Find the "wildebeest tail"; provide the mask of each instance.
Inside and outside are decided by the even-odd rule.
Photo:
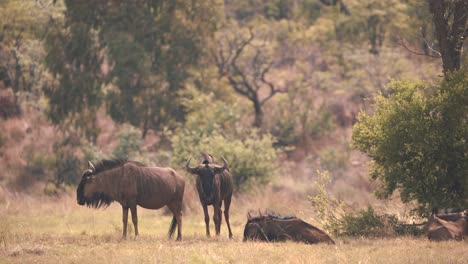
[[[171,238],[172,238],[173,235],[176,228],[177,222],[176,218],[175,217],[174,215],[170,226],[170,228],[168,233],[168,237]]]

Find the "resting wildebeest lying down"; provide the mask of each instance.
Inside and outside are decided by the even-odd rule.
[[[221,166],[214,164],[214,157],[208,154],[202,153],[202,159],[200,164],[196,167],[190,167],[190,158],[186,164],[186,170],[192,174],[197,175],[196,182],[196,186],[203,209],[205,218],[206,230],[206,235],[210,237],[209,224],[209,218],[207,206],[212,204],[214,208],[214,216],[213,216],[215,224],[216,235],[220,235],[222,214],[221,207],[224,200],[224,214],[229,234],[229,238],[232,238],[232,233],[229,220],[229,212],[233,190],[233,181],[232,176],[228,169],[227,161],[223,158],[224,165]]]
[[[465,236],[468,236],[468,221],[467,210],[461,212],[453,213],[438,213],[437,209],[434,209],[429,218],[428,229],[428,236],[429,240],[437,241],[452,240],[463,240]]]
[[[95,166],[90,162],[88,162],[88,169],[83,172],[81,181],[77,189],[77,201],[79,205],[86,205],[93,208],[108,207],[114,200],[121,204],[123,209],[123,237],[125,238],[127,233],[128,210],[131,210],[135,233],[135,238],[139,234],[138,230],[137,205],[149,209],[158,209],[166,205],[173,214],[173,217],[169,232],[169,237],[172,237],[177,223],[178,231],[177,240],[181,240],[182,216],[181,212],[185,183],[185,179],[171,168],[147,167],[138,162],[123,160],[102,160]]]
[[[284,241],[288,240],[307,243],[308,244],[313,244],[323,242],[331,244],[335,243],[325,232],[293,216],[281,216],[268,214],[254,217],[248,214],[248,220],[244,230],[244,241],[251,240],[257,240],[271,242]]]

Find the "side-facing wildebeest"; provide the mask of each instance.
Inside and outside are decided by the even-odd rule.
[[[229,238],[232,238],[232,233],[229,220],[229,212],[233,190],[233,179],[231,174],[228,169],[228,164],[225,158],[221,157],[225,165],[222,166],[214,164],[214,160],[211,155],[202,153],[202,160],[199,166],[195,167],[190,167],[190,158],[186,164],[186,170],[192,174],[197,175],[196,182],[196,186],[203,209],[205,218],[206,230],[206,235],[210,237],[209,222],[208,205],[213,205],[214,209],[214,213],[213,220],[215,224],[216,235],[220,235],[222,212],[221,207],[224,200],[224,214],[229,233]]]
[[[455,213],[438,213],[438,209],[434,209],[431,214],[429,218],[428,227],[428,239],[434,241],[457,240],[463,240],[465,236],[468,236],[468,221],[467,210]]]
[[[300,219],[293,216],[284,216],[268,214],[252,217],[249,213],[247,217],[247,222],[244,229],[244,241],[255,240],[270,242],[277,242],[291,240],[289,241],[303,242],[308,244],[312,244],[324,242],[331,244],[335,244],[331,237],[321,230],[307,223]]]
[[[139,234],[138,230],[137,205],[149,209],[158,209],[166,205],[173,214],[173,217],[169,232],[169,237],[171,238],[177,225],[178,229],[177,240],[181,240],[182,216],[182,207],[185,184],[184,178],[171,168],[152,167],[148,167],[136,161],[118,160],[103,160],[94,165],[88,161],[88,169],[83,172],[81,181],[77,189],[77,200],[79,205],[86,205],[93,208],[108,207],[114,200],[122,205],[123,211],[123,237],[125,238],[127,234],[128,209],[130,209],[135,232],[135,238]]]

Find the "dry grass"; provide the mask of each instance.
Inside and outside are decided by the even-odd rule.
[[[95,210],[78,206],[71,196],[56,198],[20,196],[16,198],[9,196],[0,205],[0,263],[159,263],[468,263],[467,242],[454,242],[432,243],[423,238],[371,239],[337,239],[337,245],[307,245],[295,243],[280,243],[274,244],[247,242],[242,242],[242,234],[245,221],[245,200],[237,199],[233,206],[231,221],[234,235],[234,240],[228,240],[225,225],[222,226],[222,237],[205,238],[203,217],[196,211],[187,212],[184,217],[183,242],[176,242],[166,238],[171,216],[164,214],[162,209],[158,211],[139,209],[139,224],[141,236],[136,240],[132,238],[121,240],[121,209],[117,203],[104,210]]]

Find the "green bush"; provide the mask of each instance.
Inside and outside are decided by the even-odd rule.
[[[346,214],[339,222],[340,229],[336,230],[338,236],[354,236],[375,237],[379,237],[399,235],[406,235],[419,236],[425,233],[425,225],[419,224],[407,224],[398,220],[397,216],[390,214],[379,214],[375,212],[373,208],[370,205],[367,210],[361,210],[355,213]]]
[[[82,144],[81,149],[81,150],[84,156],[84,160],[85,162],[89,161],[93,162],[94,161],[101,160],[105,158],[106,158],[106,156],[102,151],[102,150],[98,148],[93,144],[87,141],[86,141]]]
[[[315,183],[318,189],[317,195],[309,196],[309,200],[312,204],[313,209],[318,213],[318,222],[329,232],[335,236],[370,237],[379,237],[401,235],[409,235],[418,236],[423,234],[425,230],[421,225],[417,225],[407,224],[398,220],[395,215],[387,214],[379,214],[370,206],[365,210],[360,210],[356,212],[351,212],[344,202],[336,198],[328,191],[328,187],[331,181],[328,171],[317,171],[318,179]]]
[[[188,158],[193,158],[192,162],[192,166],[199,162],[199,156],[202,151],[213,155],[218,163],[222,164],[220,157],[224,156],[229,163],[229,168],[234,177],[235,189],[243,191],[248,190],[254,183],[263,184],[268,183],[275,174],[278,151],[273,147],[274,139],[270,134],[258,135],[257,131],[253,130],[243,138],[229,138],[217,132],[207,135],[185,129],[182,129],[170,137],[173,147],[173,167],[183,167]]]
[[[381,95],[375,96],[375,109],[372,114],[360,113],[358,117],[358,122],[354,125],[352,139],[355,147],[369,156],[373,161],[370,167],[369,175],[374,179],[378,179],[382,184],[377,193],[380,198],[388,198],[397,190],[403,202],[407,203],[415,201],[419,204],[419,211],[425,211],[434,207],[465,207],[468,203],[468,157],[467,153],[468,145],[467,137],[468,133],[468,122],[466,122],[468,114],[468,71],[464,69],[452,74],[441,82],[438,87],[423,82],[413,81],[392,81],[387,88],[387,96]]]
[[[384,217],[376,214],[373,208],[369,206],[367,210],[361,210],[354,214],[346,214],[339,222],[341,230],[336,230],[338,235],[351,236],[380,236],[384,233],[385,223]]]
[[[329,192],[328,188],[330,183],[331,183],[331,179],[328,171],[317,171],[317,176],[318,178],[314,185],[317,187],[317,193],[313,196],[309,196],[308,198],[311,203],[313,208],[317,212],[319,220],[317,219],[327,231],[336,234],[336,230],[339,230],[340,219],[345,215],[345,203],[337,198]]]
[[[127,124],[118,134],[119,144],[115,149],[112,154],[113,157],[117,159],[126,159],[130,157],[134,157],[136,154],[140,153],[140,148],[142,144],[141,132],[136,128]]]

